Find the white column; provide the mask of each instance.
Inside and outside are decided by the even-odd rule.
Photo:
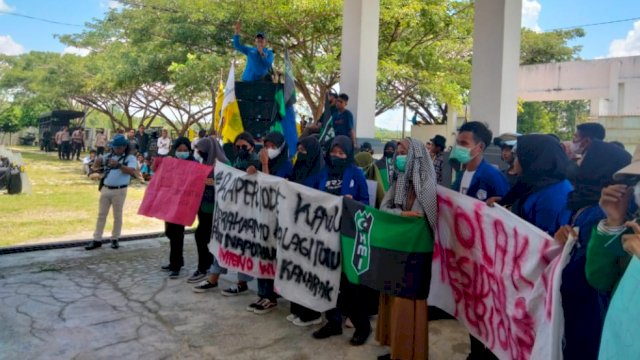
[[[517,100],[520,45],[521,11],[521,0],[476,0],[475,4],[472,70],[471,103],[471,119],[488,123],[495,136],[505,132],[515,132],[517,125]]]
[[[349,95],[349,103],[347,108],[354,114],[356,134],[358,138],[373,138],[375,131],[375,116],[376,82],[378,54],[378,44],[380,0],[344,0],[343,15],[340,91]]]

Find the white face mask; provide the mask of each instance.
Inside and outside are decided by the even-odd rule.
[[[634,186],[634,198],[636,205],[640,206],[640,182]]]
[[[268,158],[272,160],[279,156],[283,148],[273,149],[269,148],[271,149],[267,149]]]

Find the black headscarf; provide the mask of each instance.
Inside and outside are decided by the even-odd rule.
[[[346,136],[342,135],[337,135],[331,143],[330,152],[335,146],[340,147],[347,156],[346,161],[348,166],[354,163],[354,149],[352,139]],[[338,169],[333,166],[329,166],[329,172],[331,173],[341,171],[345,169]]]
[[[513,205],[512,211],[521,216],[521,207],[529,196],[543,188],[557,183],[567,179],[565,175],[569,160],[559,142],[551,136],[534,134],[535,135],[525,135],[518,138],[517,142],[516,155],[522,169],[522,174],[514,186],[500,202],[503,205]]]
[[[190,140],[186,137],[179,137],[174,141],[173,146],[174,155],[180,145],[185,145],[187,148],[189,153],[189,157],[185,160],[195,160],[192,153]]]
[[[383,156],[387,149],[387,148],[391,147],[392,148],[394,153],[395,153],[397,146],[397,145],[396,141],[390,141],[386,143],[383,150]]]
[[[269,169],[271,174],[275,174],[279,168],[287,162],[289,154],[288,147],[282,134],[277,132],[269,132],[263,139],[264,143],[269,142],[273,143],[277,147],[281,150],[279,155],[273,159],[269,159]]]
[[[299,157],[294,166],[293,175],[293,181],[297,183],[301,183],[309,176],[320,172],[320,171],[324,166],[324,161],[322,155],[321,146],[316,136],[308,136],[301,139],[298,144],[303,146],[307,152],[306,159],[302,160]]]
[[[613,144],[594,139],[582,162],[578,168],[575,180],[575,190],[569,194],[568,207],[572,210],[576,211],[584,207],[593,206],[598,204],[602,189],[607,186],[613,184],[613,176],[617,171],[631,163],[631,155],[623,149]]]
[[[198,150],[203,158],[203,164],[211,166],[214,165],[216,160],[219,160],[224,163],[228,163],[229,161],[226,156],[220,145],[217,141],[210,137],[206,137],[199,140],[196,145],[196,149]]]

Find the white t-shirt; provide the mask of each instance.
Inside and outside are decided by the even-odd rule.
[[[158,155],[168,155],[170,150],[171,144],[171,140],[168,136],[165,140],[165,138],[160,137],[157,141],[158,151]]]
[[[469,188],[474,175],[476,171],[472,171],[464,171],[461,181],[460,189],[460,193],[464,194],[466,195]]]

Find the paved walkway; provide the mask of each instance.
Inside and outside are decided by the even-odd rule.
[[[374,359],[387,351],[371,338],[365,346],[353,347],[347,343],[354,330],[346,330],[342,336],[320,341],[310,338],[316,328],[298,328],[287,322],[288,302],[282,300],[277,310],[262,316],[245,311],[246,305],[255,299],[253,294],[234,298],[222,297],[219,292],[196,294],[186,282],[187,273],[180,279],[171,280],[159,268],[168,259],[168,242],[165,238],[121,243],[119,251],[107,247],[89,252],[81,248],[64,249],[0,256],[0,359],[290,359],[294,360],[317,359]],[[466,332],[454,321],[437,321],[430,325],[430,359],[465,359],[469,347]],[[191,265],[196,259],[194,242],[189,236],[185,241],[185,259]]]

